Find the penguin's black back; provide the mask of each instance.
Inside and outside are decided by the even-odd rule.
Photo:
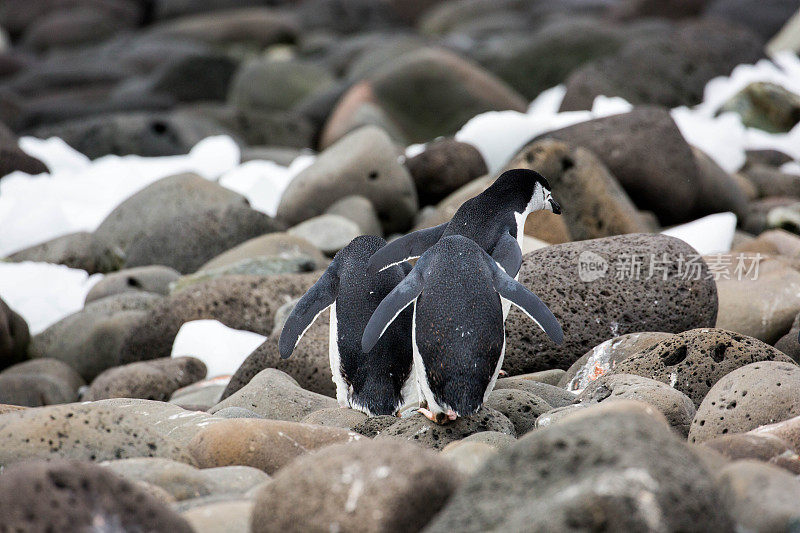
[[[493,274],[487,263],[485,253],[470,239],[458,236],[444,237],[419,260],[423,263],[424,288],[417,300],[415,324],[416,344],[424,363],[429,385],[438,403],[453,408],[461,415],[468,415],[479,408],[501,355],[504,339],[503,313],[500,298],[493,285]]]
[[[383,336],[369,353],[363,353],[361,346],[361,336],[372,314],[383,299],[405,276],[405,270],[398,264],[372,276],[366,276],[366,265],[371,255],[386,244],[382,238],[374,236],[359,236],[339,252],[334,259],[338,264],[339,289],[336,303],[337,333],[341,370],[354,391],[354,399],[369,408],[373,413],[392,414],[396,409],[400,400],[400,392],[411,371],[413,356],[411,338],[411,328],[412,312],[411,308],[402,312],[387,329]]]

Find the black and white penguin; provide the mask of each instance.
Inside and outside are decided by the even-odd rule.
[[[505,172],[482,193],[464,203],[448,223],[410,233],[393,241],[372,256],[367,267],[370,273],[420,256],[442,237],[453,235],[463,235],[473,240],[484,250],[512,277],[516,277],[522,262],[521,248],[525,221],[529,213],[540,210],[549,210],[559,215],[561,211],[559,204],[552,197],[550,184],[543,176],[534,171],[526,169],[513,169]]]
[[[337,253],[329,266],[317,282],[302,296],[285,322],[279,341],[279,350],[282,358],[288,358],[303,335],[319,314],[331,307],[330,323],[329,358],[339,406],[360,410],[371,416],[396,414],[402,406],[417,403],[416,381],[412,372],[413,356],[411,340],[411,310],[400,314],[381,340],[366,351],[362,351],[361,336],[364,328],[378,305],[403,279],[410,267],[396,266],[372,275],[365,273],[369,256],[386,244],[382,238],[374,236],[359,236]]]
[[[519,307],[557,344],[563,343],[563,332],[557,319],[539,298],[503,271],[491,257],[471,239],[461,236],[445,236],[425,252],[408,275],[378,306],[365,328],[362,340],[363,349],[369,352],[391,324],[413,303],[414,307],[412,327],[414,370],[422,399],[428,406],[419,411],[436,423],[475,413],[484,402],[493,388],[503,361],[505,346],[505,330],[501,299],[506,299]]]

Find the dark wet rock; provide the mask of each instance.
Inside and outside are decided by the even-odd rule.
[[[743,366],[729,373],[717,381],[708,392],[699,407],[692,423],[689,439],[693,442],[703,442],[715,437],[731,433],[743,433],[761,426],[786,420],[795,416],[800,416],[800,368],[793,362],[762,361]]]
[[[318,279],[318,273],[277,275],[268,277],[252,276],[228,276],[196,284],[189,290],[178,292],[166,297],[152,308],[145,318],[131,330],[121,349],[121,364],[170,356],[174,340],[182,324],[189,321],[207,319],[217,320],[229,327],[269,335],[271,330],[275,311],[286,302],[299,297]]]
[[[82,400],[89,401],[111,398],[139,398],[153,400],[168,401],[175,390],[205,378],[206,368],[203,362],[192,357],[179,357],[158,359],[130,364],[112,368],[103,372],[93,380]]]
[[[5,466],[25,460],[62,458],[100,461],[133,457],[161,457],[193,464],[193,459],[179,441],[159,433],[137,413],[130,409],[112,404],[94,403],[51,406],[8,413],[0,416],[0,464]]]
[[[33,261],[60,264],[73,268],[86,270],[89,274],[113,272],[120,269],[124,262],[124,253],[117,247],[108,243],[88,232],[78,232],[59,237],[31,247],[21,250],[10,255],[5,260],[13,262]]]
[[[414,181],[418,193],[420,205],[431,205],[435,204],[457,189],[473,180],[485,175],[488,171],[486,164],[481,154],[474,146],[449,138],[434,141],[425,146],[424,151],[404,162]]]
[[[227,56],[219,54],[210,54],[206,55],[188,55],[164,64],[155,71],[146,82],[146,86],[153,94],[169,96],[178,102],[187,102],[217,100],[224,100],[228,93],[228,88],[238,65],[234,60]]]
[[[726,207],[718,197],[713,210],[705,205],[704,189],[713,184],[704,179],[691,149],[666,108],[647,105],[635,107],[630,112],[591,120],[543,134],[540,138],[552,138],[589,149],[597,156],[619,182],[638,208],[654,212],[662,224],[685,222],[691,218],[722,210],[736,210],[744,201],[743,197],[731,197]],[[734,185],[731,180],[729,189]]]
[[[128,292],[146,292],[155,294],[166,295],[169,291],[169,285],[180,277],[180,273],[169,267],[156,265],[126,269],[109,274],[92,287],[86,297],[85,303],[89,303],[113,295]]]
[[[514,424],[515,434],[519,437],[534,429],[536,421],[539,415],[550,410],[551,406],[542,399],[535,395],[526,391],[517,389],[499,389],[491,392],[484,406],[499,412],[507,417]]]
[[[731,372],[748,364],[769,361],[792,363],[791,359],[776,349],[754,338],[720,329],[702,328],[683,332],[660,342],[618,364],[614,372],[624,374],[633,374],[657,380],[670,385],[688,396],[697,407],[715,383]]]
[[[369,0],[310,0],[300,4],[296,15],[303,21],[305,29],[322,29],[343,34],[381,29],[398,25],[397,15],[387,2],[376,3]]]
[[[676,19],[692,17],[699,15],[709,2],[707,0],[624,0],[614,6],[611,13],[614,18],[624,20],[648,17],[658,17]]]
[[[565,207],[562,217],[573,240],[583,240],[627,233],[646,233],[653,229],[640,214],[622,187],[595,155],[586,149],[550,139],[544,139],[527,145],[518,152],[504,168],[530,168],[547,177],[552,189],[553,196]]]
[[[427,528],[431,533],[447,531],[482,531],[493,528],[510,531],[533,530],[590,530],[601,527],[617,530],[729,530],[732,525],[701,463],[664,422],[628,405],[642,405],[635,402],[615,402],[613,409],[589,408],[557,425],[529,433],[510,448],[489,459],[477,473],[466,481]],[[642,494],[647,494],[650,511],[642,515],[639,501]]]
[[[244,111],[255,110],[288,110],[314,92],[327,89],[333,82],[331,75],[323,68],[314,64],[290,60],[255,59],[244,64],[237,72],[230,89],[229,99],[232,105]]]
[[[343,530],[399,532],[419,530],[441,509],[460,482],[460,476],[446,460],[433,453],[403,442],[371,441],[365,440],[354,443],[332,446],[309,457],[301,458],[278,473],[274,478],[257,496],[252,522],[254,533],[292,530],[323,531],[334,523]]]
[[[11,366],[0,373],[0,403],[32,407],[73,402],[77,400],[79,389],[86,383],[75,370],[59,360],[42,358],[27,361]]]
[[[738,528],[749,531],[790,531],[800,523],[800,511],[795,504],[800,496],[800,480],[795,476],[779,468],[756,461],[736,461],[723,468],[717,475],[717,485],[720,496],[727,507]]]
[[[346,136],[319,155],[313,164],[295,177],[282,195],[277,214],[278,219],[293,225],[322,213],[331,205],[342,198],[356,194],[363,196],[372,202],[386,232],[391,233],[408,229],[417,210],[417,198],[413,183],[407,171],[398,161],[395,149],[387,135],[380,129],[373,127],[364,127]]]
[[[249,383],[210,409],[210,413],[229,407],[240,407],[248,409],[267,419],[300,421],[312,412],[322,409],[339,407],[336,400],[330,397],[302,389],[292,377],[278,370],[271,368],[267,368],[251,379]]]
[[[132,154],[150,157],[185,154],[200,141],[210,136],[230,133],[217,123],[195,116],[173,112],[167,113],[129,112],[131,113],[113,113],[102,116],[72,119],[55,124],[36,127],[28,133],[40,138],[59,137],[78,151],[93,159],[109,154],[122,155]]]
[[[506,322],[507,340],[504,368],[511,375],[552,368],[569,368],[579,356],[605,340],[624,334],[642,331],[678,332],[699,327],[713,327],[718,307],[714,281],[707,278],[707,268],[694,249],[681,240],[662,235],[633,234],[551,246],[526,254],[520,271],[519,280],[546,303],[560,322],[566,338],[561,346],[554,345],[520,310],[512,309]]]
[[[18,145],[18,141],[16,135],[4,124],[0,121],[0,178],[15,171],[21,171],[33,175],[50,172],[46,165],[37,159],[25,153]]]
[[[657,32],[629,40],[617,53],[586,63],[572,72],[565,82],[567,90],[560,110],[590,109],[595,97],[599,95],[620,96],[634,104],[657,104],[671,108],[683,105],[694,105],[702,100],[705,84],[715,76],[727,75],[740,63],[755,63],[762,55],[763,39],[742,27],[718,20],[702,20],[678,24],[673,31]]]
[[[32,357],[47,357],[61,360],[76,370],[88,382],[104,370],[122,364],[121,349],[128,334],[147,316],[147,312],[162,299],[159,295],[143,292],[131,292],[112,295],[89,303],[80,311],[66,317],[33,337],[29,351]]]
[[[573,364],[560,379],[556,385],[570,391],[579,392],[586,388],[591,382],[608,373],[614,369],[618,363],[628,358],[634,354],[643,351],[658,342],[672,336],[670,333],[652,332],[626,334],[607,340],[591,349]]]
[[[773,37],[797,9],[797,4],[791,0],[712,0],[704,12],[705,16],[728,20],[750,28],[765,39]]]
[[[416,414],[410,417],[401,419],[396,423],[378,433],[376,439],[403,439],[428,448],[441,449],[449,443],[482,431],[497,431],[515,436],[514,426],[508,418],[493,409],[484,406],[474,415],[459,418],[455,421],[444,425],[435,424],[420,414]]]
[[[0,369],[7,367],[26,360],[28,357],[27,351],[30,340],[30,335],[27,323],[20,315],[13,310],[0,298]]]
[[[156,533],[191,533],[192,529],[186,521],[158,500],[135,485],[102,467],[83,462],[82,461],[32,461],[8,468],[3,474],[3,482],[0,488],[0,512],[4,520],[4,527],[17,531],[62,531],[109,527],[118,528],[124,531],[150,531]]]
[[[190,443],[189,448],[200,468],[208,468],[235,465],[251,466],[272,475],[298,456],[329,445],[357,440],[365,437],[341,428],[276,420],[269,420],[246,418],[237,418],[218,422],[200,431]]]
[[[671,427],[684,437],[688,435],[695,413],[695,407],[690,398],[679,391],[662,382],[638,376],[623,374],[613,374],[606,376],[602,376],[587,386],[577,398],[583,404],[591,404],[624,399],[640,401],[651,405],[657,409],[665,416]]]

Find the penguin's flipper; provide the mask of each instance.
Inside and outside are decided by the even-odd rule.
[[[491,256],[505,271],[510,277],[514,278],[518,274],[522,261],[522,253],[517,239],[506,231],[500,238],[492,251]]]
[[[500,269],[494,261],[487,257],[487,262],[494,272],[493,283],[498,294],[518,307],[546,333],[551,340],[558,345],[563,344],[563,332],[560,324],[548,307],[534,294],[521,284]]]
[[[287,319],[281,332],[279,343],[279,351],[282,359],[288,358],[302,337],[317,317],[335,302],[338,292],[339,283],[334,260],[315,284],[301,297]]]
[[[449,222],[436,226],[416,231],[394,240],[373,254],[370,258],[367,267],[367,274],[372,275],[391,266],[419,257],[439,240],[449,224]]]
[[[413,269],[381,302],[373,313],[364,330],[362,338],[362,350],[366,353],[370,352],[388,327],[396,317],[422,293],[424,281],[418,269]]]

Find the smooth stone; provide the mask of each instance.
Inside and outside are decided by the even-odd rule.
[[[15,262],[33,261],[67,265],[71,268],[85,270],[90,274],[111,272],[121,269],[124,263],[124,254],[122,250],[115,246],[105,242],[92,233],[86,232],[78,232],[61,236],[16,252],[5,258],[6,261]]]
[[[79,389],[86,384],[79,374],[67,364],[55,359],[42,358],[22,362],[7,368],[0,375],[0,403],[32,407],[73,402],[78,400]]]
[[[372,235],[383,236],[383,231],[380,221],[371,202],[363,196],[357,195],[342,198],[326,209],[326,214],[341,216],[355,223],[359,229],[359,234],[364,235]]]
[[[800,120],[800,97],[780,85],[767,82],[753,82],[734,95],[722,105],[717,113],[732,112],[738,114],[746,127],[755,128],[772,133],[785,133],[791,130]]]
[[[240,407],[248,409],[267,419],[294,421],[298,422],[312,412],[327,408],[339,408],[336,399],[302,389],[292,377],[276,369],[268,368],[259,373],[245,386],[210,409],[211,414],[228,407]]]
[[[25,361],[28,357],[28,348],[30,340],[30,332],[26,321],[17,313],[13,310],[0,298],[0,369]]]
[[[449,443],[481,431],[496,431],[515,436],[514,427],[510,420],[500,413],[487,407],[482,407],[476,414],[465,417],[461,417],[446,425],[435,424],[419,413],[407,418],[403,418],[377,434],[376,439],[403,439],[427,448],[442,449]]]
[[[779,437],[769,434],[761,434],[750,432],[739,434],[731,433],[713,438],[704,442],[700,446],[713,450],[730,460],[751,459],[771,463],[797,475],[800,475],[800,456],[792,447]]]
[[[299,256],[288,258],[272,258],[262,257],[254,259],[245,259],[235,263],[217,268],[206,270],[199,270],[193,274],[184,275],[170,285],[170,292],[178,292],[199,283],[213,280],[224,276],[239,275],[268,276],[283,274],[307,273],[316,270],[316,262],[311,256]]]
[[[345,428],[352,430],[367,419],[369,417],[365,413],[352,409],[338,408],[328,408],[315,411],[304,417],[301,421],[303,423]]]
[[[494,390],[516,389],[528,392],[540,398],[553,407],[558,407],[570,405],[576,402],[576,395],[572,392],[566,390],[562,388],[526,378],[525,375],[497,379]]]
[[[169,284],[175,281],[180,277],[180,273],[169,267],[154,265],[121,270],[118,272],[110,273],[92,287],[86,297],[85,304],[113,295],[128,292],[145,292],[155,294],[166,295],[169,291]]]
[[[447,460],[431,452],[403,442],[365,440],[329,447],[310,456],[302,457],[276,474],[273,480],[256,497],[256,503],[252,521],[254,533],[288,531],[286,530],[325,531],[332,529],[344,531],[374,531],[395,532],[418,531],[440,510],[459,484],[460,476]]]
[[[99,403],[85,403],[51,406],[12,412],[0,416],[0,439],[3,443],[0,453],[0,465],[6,466],[17,462],[35,459],[53,459],[58,458],[100,461],[133,457],[161,457],[191,464],[195,461],[178,440],[161,434],[134,412],[117,406]]]
[[[406,160],[405,165],[408,169],[414,181],[419,197],[420,205],[434,205],[451,193],[475,179],[487,174],[488,170],[482,155],[474,146],[451,138],[446,138],[433,141],[427,144],[423,152]]]
[[[386,234],[408,229],[417,210],[417,197],[413,182],[408,172],[397,160],[397,151],[388,136],[379,128],[368,126],[359,129],[347,135],[320,153],[313,164],[301,172],[292,180],[282,195],[276,217],[291,226],[321,214],[335,202],[347,196],[360,195],[371,201]]]
[[[695,415],[695,407],[691,399],[679,391],[662,382],[638,376],[623,374],[612,374],[605,376],[601,376],[590,384],[579,394],[578,399],[582,404],[591,404],[621,400],[637,400],[648,404],[659,410],[666,418],[672,428],[685,437],[689,434],[692,421]]]
[[[714,326],[717,310],[716,287],[712,279],[705,279],[709,270],[692,247],[681,240],[663,235],[631,234],[550,246],[528,253],[524,257],[518,280],[547,304],[564,329],[564,343],[559,346],[552,343],[520,310],[513,308],[506,321],[506,349],[503,367],[511,375],[553,368],[569,368],[579,356],[604,341],[623,334],[645,331],[679,332],[694,328]],[[697,257],[693,267],[687,266],[693,257]],[[639,276],[635,267],[640,262]],[[654,275],[649,276],[651,265]],[[595,266],[591,271],[586,265]],[[630,273],[625,272],[630,264]]]
[[[687,331],[653,345],[645,351],[634,355],[618,364],[614,372],[618,374],[633,374],[653,379],[667,384],[687,395],[697,407],[714,384],[727,374],[750,363],[767,361],[792,362],[789,358],[779,351],[757,339],[719,329],[702,328]]]
[[[16,531],[72,531],[108,528],[123,531],[150,531],[156,533],[191,533],[192,529],[187,522],[146,491],[123,479],[102,467],[88,463],[75,461],[54,460],[26,462],[6,469],[3,474],[3,482],[0,486],[0,513],[3,517],[5,528]]]
[[[132,458],[104,462],[99,464],[131,482],[145,482],[163,489],[177,501],[191,499],[209,495],[214,491],[212,485],[202,471],[187,464],[160,458]]]
[[[786,420],[800,415],[800,366],[793,362],[762,361],[743,366],[725,375],[711,387],[700,405],[694,418],[689,436],[690,442],[703,442],[718,436],[730,433],[743,433],[761,426]]]
[[[230,419],[237,418],[257,418],[261,419],[265,418],[251,410],[239,407],[226,407],[215,412],[213,416]]]
[[[268,420],[245,418],[236,418],[216,423],[200,431],[189,445],[189,449],[201,469],[236,465],[254,467],[271,475],[297,457],[315,450],[335,443],[350,442],[364,437],[345,429],[277,420]]]
[[[356,237],[361,234],[361,229],[355,222],[339,215],[323,214],[304,221],[299,224],[288,229],[287,233],[307,240],[324,253],[331,256],[346,246]]]
[[[557,385],[570,391],[578,393],[585,389],[590,383],[613,370],[618,363],[628,358],[634,354],[645,350],[660,341],[672,337],[671,333],[651,332],[631,333],[612,338],[597,345],[575,362],[560,379]]]
[[[797,502],[800,497],[800,480],[795,476],[779,468],[756,461],[734,461],[718,472],[716,481],[720,497],[725,503],[738,527],[743,530],[764,532],[773,531],[790,531],[800,523],[800,511],[797,506]]]
[[[449,531],[484,531],[492,528],[505,531],[559,531],[571,529],[588,530],[605,526],[612,530],[658,529],[669,530],[731,530],[731,522],[713,489],[712,481],[695,455],[672,431],[660,415],[652,407],[653,414],[641,410],[641,403],[620,401],[603,408],[599,406],[586,409],[557,425],[531,432],[511,447],[498,453],[462,485],[427,528],[430,533]],[[639,495],[647,494],[648,512],[641,515]]]
[[[220,402],[222,393],[227,385],[228,379],[224,377],[220,378],[218,377],[204,380],[185,386],[174,391],[170,397],[169,402],[184,408],[194,407],[196,409],[205,411]]]
[[[507,417],[514,424],[515,434],[520,437],[535,428],[536,420],[541,414],[550,410],[551,406],[538,396],[523,390],[515,389],[499,389],[491,392],[484,405],[489,408],[499,412]]]
[[[184,323],[196,320],[210,319],[217,320],[228,327],[266,335],[270,333],[275,310],[287,301],[301,296],[317,280],[319,273],[289,274],[265,277],[238,275],[226,276],[194,285],[188,290],[178,292],[164,298],[155,305],[140,323],[130,331],[121,349],[121,362],[126,363],[170,356],[175,338]]]
[[[158,359],[124,365],[106,370],[93,380],[83,397],[84,402],[112,398],[137,398],[161,401],[169,400],[173,392],[180,388],[203,379],[206,374],[206,367],[203,362],[192,357],[180,357]]]
[[[0,178],[16,171],[20,171],[32,175],[36,175],[49,172],[48,167],[41,161],[27,154],[19,147],[16,135],[4,124],[0,121]]]
[[[478,443],[487,444],[499,450],[506,448],[514,444],[517,439],[510,434],[498,431],[479,431],[479,432],[471,434],[456,442],[467,443],[471,442]]]
[[[221,531],[228,533],[250,533],[250,524],[255,502],[249,499],[218,502],[212,502],[189,509],[181,513],[181,517],[189,523],[195,533],[215,533]]]
[[[467,442],[463,440],[451,442],[441,451],[440,455],[450,461],[460,473],[466,477],[473,475],[479,470],[488,459],[497,453],[497,448],[482,442]]]
[[[762,164],[749,164],[748,162],[742,172],[745,177],[754,187],[758,197],[785,196],[797,198],[800,197],[800,176],[793,174],[781,172],[778,168]]]
[[[314,260],[316,269],[325,269],[330,261],[313,245],[305,239],[282,232],[274,232],[248,240],[230,249],[215,257],[200,267],[199,271],[206,271],[234,265],[248,259],[275,258],[310,257]]]
[[[505,169],[524,168],[534,170],[547,177],[554,197],[566,207],[562,215],[570,236],[573,240],[585,240],[629,233],[646,233],[654,230],[639,213],[636,207],[620,184],[596,155],[583,147],[551,139],[542,139],[526,145],[506,164]]]
[[[315,64],[293,60],[278,61],[268,58],[257,58],[247,62],[239,68],[232,81],[228,97],[231,104],[242,110],[287,110],[313,93],[324,90],[333,85],[333,78],[327,70]]]
[[[770,344],[775,343],[789,330],[795,317],[800,311],[800,273],[780,260],[755,254],[733,254],[709,257],[707,261],[720,261],[721,268],[729,269],[730,275],[717,280],[719,306],[716,327],[736,332],[756,338]],[[739,264],[743,265],[739,275],[736,270]]]

